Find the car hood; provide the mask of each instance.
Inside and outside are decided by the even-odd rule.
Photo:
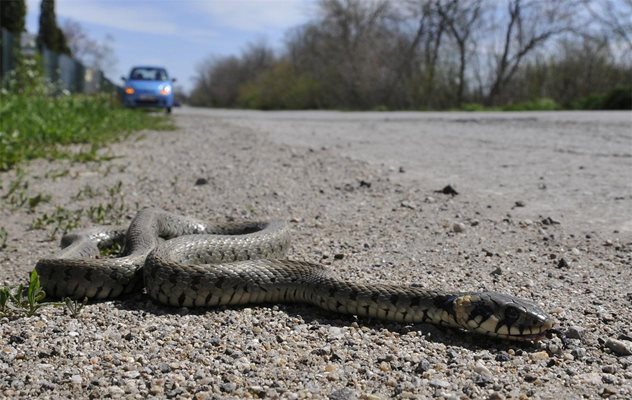
[[[170,81],[161,81],[153,80],[155,81],[141,80],[126,80],[126,86],[129,86],[139,90],[152,90],[165,85],[170,85]]]

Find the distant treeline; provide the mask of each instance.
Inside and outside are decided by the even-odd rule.
[[[212,57],[198,66],[195,85],[188,98],[189,103],[196,106],[239,107],[262,109],[409,109],[420,110],[443,109],[545,109],[568,108],[591,109],[632,109],[632,0],[403,0],[399,1],[339,0],[323,0],[318,3],[317,12],[309,22],[287,32],[284,49],[279,55],[264,43],[251,44],[240,56]]]

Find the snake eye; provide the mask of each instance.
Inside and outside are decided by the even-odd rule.
[[[518,319],[520,315],[520,310],[514,307],[507,307],[505,310],[504,314],[505,318],[505,323],[506,323],[510,324]]]
[[[483,321],[488,319],[493,313],[493,312],[492,308],[483,304],[477,304],[473,310],[470,316],[470,319],[473,319],[477,317],[477,316],[481,316]]]

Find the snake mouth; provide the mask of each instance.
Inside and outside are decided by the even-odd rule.
[[[546,338],[550,338],[554,335],[557,335],[562,341],[566,340],[563,334],[558,328],[554,328],[554,320],[549,319],[541,326],[534,333],[533,329],[531,333],[520,333],[510,329],[509,332],[504,333],[500,333],[496,332],[495,334],[498,338],[515,341],[526,342],[530,342],[534,343]]]
[[[533,343],[538,342],[546,338],[550,339],[554,336],[557,336],[562,342],[565,348],[567,345],[567,340],[565,334],[560,329],[556,328],[549,328],[539,333],[533,334],[498,334],[497,337],[508,340],[524,342],[531,342]]]

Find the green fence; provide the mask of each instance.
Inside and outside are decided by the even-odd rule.
[[[64,54],[60,54],[44,48],[41,54],[42,58],[44,75],[49,81],[54,82],[61,88],[73,93],[92,93],[115,90],[117,86],[104,76],[103,72],[97,69],[86,67],[80,62]],[[36,50],[33,35],[23,34],[21,43],[16,43],[18,39],[14,34],[2,28],[1,32],[0,73],[0,80],[4,80],[16,66],[15,51],[19,48],[23,55],[33,55]]]

